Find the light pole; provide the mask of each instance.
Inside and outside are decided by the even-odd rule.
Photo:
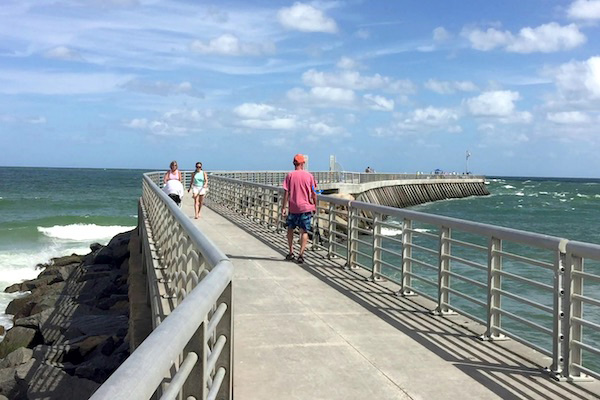
[[[471,154],[468,149],[466,152],[466,161],[465,174],[468,174],[469,170],[468,165],[468,161],[471,155]]]

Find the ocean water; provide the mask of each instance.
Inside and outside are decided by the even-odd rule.
[[[52,257],[68,255],[73,253],[86,254],[90,252],[89,245],[95,242],[106,244],[116,234],[133,229],[137,223],[137,200],[141,194],[142,170],[79,169],[55,168],[24,168],[0,167],[0,325],[11,327],[11,319],[3,313],[9,302],[20,294],[8,294],[3,292],[4,288],[16,282],[37,277],[40,271],[36,268],[36,264],[48,262]]]
[[[137,223],[137,200],[141,194],[142,170],[67,169],[0,167],[0,324],[10,328],[10,318],[2,314],[9,302],[19,294],[1,293],[4,288],[16,282],[33,278],[40,272],[35,266],[52,258],[73,253],[88,254],[90,244],[96,242],[106,244],[114,235],[134,228]],[[517,178],[490,177],[488,186],[491,196],[449,200],[412,207],[414,210],[541,233],[576,240],[600,244],[600,230],[598,226],[600,212],[600,179]],[[506,260],[504,266],[506,270],[530,279],[552,282],[552,274],[547,271]],[[552,306],[552,296],[520,282],[506,279],[506,284],[515,292],[544,305]],[[503,301],[503,308],[516,312],[525,312],[528,320],[546,327],[551,327],[551,319],[539,312],[507,299]],[[510,329],[540,346],[548,348],[549,343],[529,328],[509,325]],[[390,219],[383,233],[389,238],[390,248],[397,251],[392,240],[399,238],[401,221]],[[487,255],[452,247],[453,254],[485,264]],[[481,301],[485,301],[485,292],[455,281],[452,286]],[[487,278],[483,272],[453,265],[453,271],[482,282]],[[480,318],[484,316],[482,310],[451,296],[451,302],[461,305],[462,309]],[[600,310],[596,307],[587,307],[583,312],[596,323],[600,323]],[[511,249],[521,254],[551,261],[546,254],[536,254],[530,249]],[[415,239],[415,243],[435,249],[436,240],[423,236]],[[586,364],[600,372],[600,357],[590,357]],[[600,300],[600,285],[589,287],[588,294]],[[585,341],[600,348],[600,336],[592,334]],[[431,272],[413,265],[413,271],[435,280]],[[420,259],[435,265],[437,260],[428,258],[428,254],[412,254]],[[421,233],[434,233],[434,228],[425,225],[415,227]],[[434,295],[431,287],[415,282],[415,287]],[[399,261],[384,253],[383,260],[394,264]],[[585,266],[600,274],[600,266],[590,263]],[[458,237],[465,240],[477,242],[477,238]]]

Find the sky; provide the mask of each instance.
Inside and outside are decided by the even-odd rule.
[[[178,160],[181,169],[193,169],[195,161],[202,161],[206,170],[289,170],[295,153],[308,154],[310,170],[328,170],[331,154],[344,171],[362,171],[368,166],[379,172],[429,172],[435,169],[490,175],[521,176],[600,177],[600,0],[551,1],[547,0],[486,0],[392,1],[384,0],[294,1],[68,0],[2,0],[0,16],[0,166],[18,166],[168,169],[171,160]]]

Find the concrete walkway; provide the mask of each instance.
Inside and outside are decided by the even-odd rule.
[[[303,266],[283,260],[287,247],[284,235],[224,209],[204,207],[197,225],[232,261],[235,267],[234,288],[234,393],[237,399],[468,399],[599,399],[600,385],[597,381],[574,384],[554,381],[541,371],[551,363],[548,359],[513,341],[483,342],[476,338],[484,328],[460,316],[438,317],[429,315],[432,304],[417,297],[406,298],[394,296],[394,285],[368,282],[364,271],[343,269],[337,260],[327,260],[320,251],[309,251]],[[186,193],[183,212],[193,218],[192,201]]]

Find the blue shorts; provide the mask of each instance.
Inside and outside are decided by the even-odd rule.
[[[289,229],[293,229],[297,226],[307,232],[311,230],[311,219],[312,215],[311,211],[306,213],[294,214],[289,214],[287,217],[286,223]]]

